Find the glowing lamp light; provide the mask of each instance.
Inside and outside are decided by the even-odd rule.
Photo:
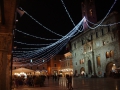
[[[32,59],[30,61],[32,64]]]

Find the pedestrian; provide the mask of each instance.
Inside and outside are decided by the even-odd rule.
[[[71,90],[73,89],[72,84],[72,76],[68,76],[68,89]]]

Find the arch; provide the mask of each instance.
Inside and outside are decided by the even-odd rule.
[[[109,62],[106,66],[106,76],[109,76],[111,71],[112,71],[112,68],[114,63],[113,62]]]
[[[83,67],[82,66],[80,70],[80,74],[81,74],[85,73],[85,68]]]
[[[88,60],[88,74],[92,74],[92,65],[90,60]]]

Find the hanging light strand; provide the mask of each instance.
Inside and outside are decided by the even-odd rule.
[[[24,10],[20,7],[20,9],[24,11],[28,16],[41,26],[52,33],[58,36],[63,37],[63,35],[58,34],[55,32],[46,27],[39,22],[29,14]]]

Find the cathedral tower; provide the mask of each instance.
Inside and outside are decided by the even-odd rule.
[[[97,21],[96,12],[95,8],[95,4],[94,0],[84,0],[81,4],[82,13],[82,17],[84,17],[85,16],[87,20],[89,20],[91,22],[96,23]],[[88,27],[85,22],[84,24],[84,28],[87,29]],[[89,23],[90,27],[91,26],[93,25]]]

